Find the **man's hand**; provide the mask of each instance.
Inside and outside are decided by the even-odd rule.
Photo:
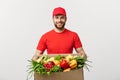
[[[39,57],[40,56],[42,55],[42,51],[36,50],[36,51],[33,57],[32,58],[33,61],[36,61]]]
[[[81,48],[77,48],[76,51],[79,55],[87,60],[87,56],[85,52],[82,47]]]

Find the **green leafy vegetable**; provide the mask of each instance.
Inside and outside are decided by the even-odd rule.
[[[60,55],[56,55],[58,56],[55,56],[55,60],[59,60],[59,61],[64,57]]]
[[[54,72],[61,72],[62,70],[60,66],[55,66],[49,71]]]
[[[86,59],[85,61],[85,59],[79,56],[78,56],[74,58],[77,62],[78,65],[77,68],[82,68],[85,64]]]

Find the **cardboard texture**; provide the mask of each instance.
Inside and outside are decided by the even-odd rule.
[[[39,75],[38,73],[34,73],[34,80],[84,80],[84,78],[83,69],[79,69],[77,70],[73,70],[66,72],[59,72],[51,73],[50,75],[44,74],[46,75]]]
[[[69,72],[57,72],[51,73],[50,75],[44,74],[46,75],[39,75],[39,74],[35,72],[34,75],[34,80],[84,80],[84,76],[83,69],[82,67],[81,69],[68,71]],[[54,55],[48,55],[51,56],[56,56]],[[76,55],[77,55],[77,54],[76,53]]]

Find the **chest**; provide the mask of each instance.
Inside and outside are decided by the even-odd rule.
[[[46,44],[48,48],[68,48],[66,49],[73,47],[74,41],[72,36],[70,35],[63,35],[65,36],[60,35],[58,36],[52,36],[47,38]]]

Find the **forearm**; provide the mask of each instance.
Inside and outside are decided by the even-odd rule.
[[[39,57],[40,56],[42,55],[42,51],[36,50],[34,56],[33,55],[32,60],[36,61]]]
[[[83,51],[77,53],[81,55],[81,57],[82,57],[86,59],[87,59],[87,56],[85,52]]]
[[[87,59],[87,56],[83,48],[77,48],[76,50],[79,55],[84,58]]]

